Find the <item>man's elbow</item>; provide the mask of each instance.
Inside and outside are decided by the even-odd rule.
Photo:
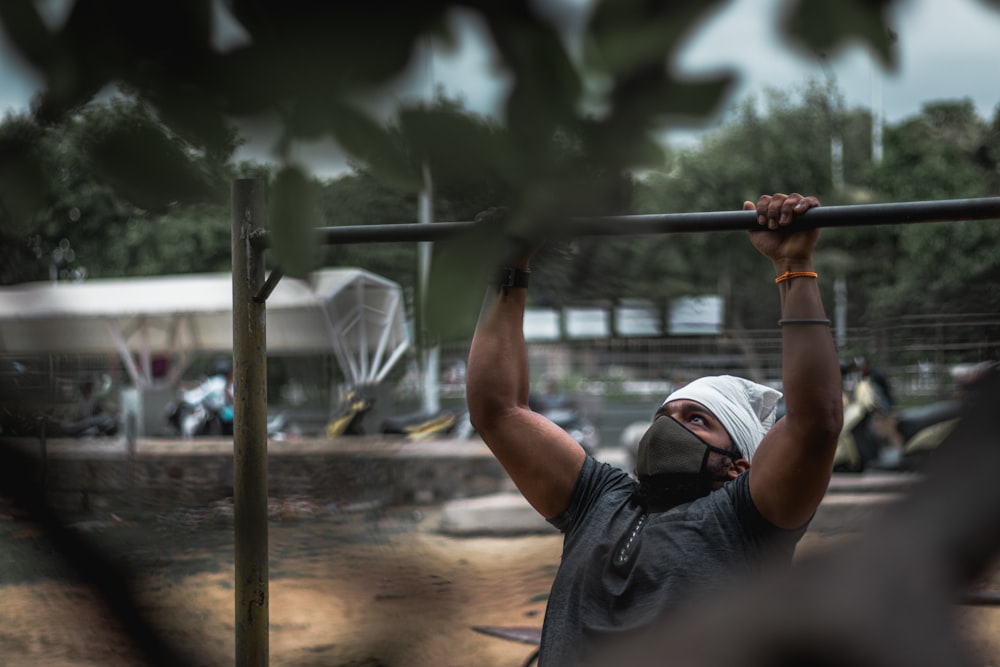
[[[481,434],[490,430],[505,410],[506,406],[495,397],[476,391],[470,387],[466,394],[466,400],[470,423],[475,430]]]
[[[813,421],[810,425],[810,429],[818,439],[828,442],[836,443],[840,436],[843,426],[843,409],[842,400],[838,400],[830,403],[824,410],[817,411]]]
[[[470,402],[468,405],[468,413],[470,424],[477,432],[482,433],[489,428],[488,412],[480,406],[474,404]]]
[[[469,405],[469,416],[470,424],[481,437],[489,443],[500,437],[516,416],[516,409],[502,404],[493,404],[489,405],[480,405],[475,408]]]
[[[800,411],[789,410],[786,416],[789,425],[801,436],[812,442],[822,442],[835,444],[839,439],[843,426],[843,409],[842,402],[838,400],[823,407]]]

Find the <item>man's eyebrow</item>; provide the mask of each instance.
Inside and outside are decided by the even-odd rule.
[[[684,409],[690,414],[702,417],[715,424],[722,425],[721,421],[707,408],[698,404],[690,404]]]

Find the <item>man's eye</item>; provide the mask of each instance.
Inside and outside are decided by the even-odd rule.
[[[689,421],[695,423],[704,425],[705,423],[705,419],[700,415],[692,415],[689,419]]]

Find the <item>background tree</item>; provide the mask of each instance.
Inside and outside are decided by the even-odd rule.
[[[870,117],[865,110],[843,111],[834,85],[811,83],[799,90],[763,90],[766,102],[762,110],[757,99],[751,98],[741,103],[726,123],[695,148],[678,152],[663,172],[651,174],[640,183],[635,205],[637,213],[738,210],[745,199],[755,201],[760,194],[779,191],[814,194],[827,204],[848,203],[857,198],[860,177],[870,162]],[[636,278],[645,293],[672,296],[718,293],[726,297],[728,326],[735,329],[772,327],[778,307],[772,293],[745,289],[745,285],[758,285],[766,281],[771,268],[759,262],[759,256],[740,232],[708,235],[677,235],[649,240],[644,246],[651,255],[640,263],[649,282]],[[831,138],[837,132],[844,140],[844,183],[834,176],[831,155]],[[823,249],[837,249],[837,241],[832,236],[824,240]],[[831,298],[831,279],[821,283]]]
[[[1000,302],[996,295],[1000,272],[994,250],[1000,240],[1000,230],[992,220],[899,227],[895,231],[895,245],[881,262],[872,261],[864,273],[873,285],[870,319],[889,318],[908,313],[935,312],[995,312]],[[927,104],[920,113],[885,130],[885,158],[881,164],[872,166],[866,180],[869,188],[884,200],[919,200],[995,196],[997,183],[996,116],[991,125],[977,115],[968,99]]]
[[[6,235],[3,250],[21,261],[4,262],[3,282],[46,279],[61,243],[74,249],[71,260],[62,255],[58,264],[68,275],[98,277],[227,270],[230,262],[228,210],[229,182],[236,170],[229,160],[239,141],[232,132],[226,150],[210,154],[196,152],[162,125],[141,101],[117,98],[87,105],[57,124],[45,125],[25,114],[7,117],[0,128],[12,148],[2,155],[23,155],[18,164],[2,161],[11,177],[0,182],[5,194],[0,234]],[[141,173],[147,163],[156,163],[156,179],[109,180],[107,165],[126,159],[133,161]],[[173,193],[178,199],[160,200],[163,190]],[[30,137],[31,146],[18,149],[17,142]],[[22,204],[30,196],[33,206]]]

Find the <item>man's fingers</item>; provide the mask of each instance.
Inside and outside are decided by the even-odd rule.
[[[797,211],[798,204],[804,199],[802,195],[798,193],[792,193],[786,197],[782,204],[779,222],[780,226],[786,226],[791,223],[793,214]]]
[[[771,198],[769,195],[762,195],[758,200],[755,208],[757,212],[758,224],[763,225],[767,225],[767,211]]]
[[[769,229],[776,229],[782,217],[782,209],[788,196],[781,193],[777,193],[771,197],[767,205],[766,214]]]
[[[760,197],[755,207],[748,201],[744,203],[744,211],[756,207],[758,224],[773,230],[790,225],[794,216],[803,213],[809,209],[821,205],[815,196],[805,197],[799,193],[792,193],[787,195],[782,193],[777,193],[773,195],[764,195]]]
[[[811,196],[807,197],[803,197],[795,206],[795,212],[800,213],[804,212],[810,208],[820,206],[820,203],[815,196]]]

